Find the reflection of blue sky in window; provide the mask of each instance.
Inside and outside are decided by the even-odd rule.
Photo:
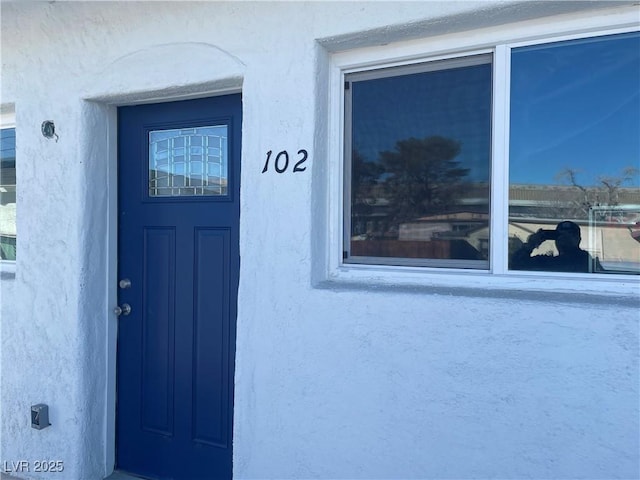
[[[163,172],[184,175],[190,173],[183,170],[191,164],[191,173],[199,175],[203,174],[203,166],[208,160],[210,164],[209,175],[218,175],[222,178],[227,178],[227,125],[215,126],[151,131],[149,134],[151,167]],[[168,164],[170,145],[168,139],[173,139],[173,152],[172,161]],[[187,151],[187,140],[189,147]]]
[[[445,137],[461,142],[461,151],[456,160],[461,162],[461,167],[470,169],[469,179],[476,181],[489,181],[491,81],[491,64],[483,64],[414,74],[353,82],[352,147],[367,161],[377,161],[380,151],[393,151],[397,141],[413,137],[420,139],[436,135]]]
[[[15,128],[0,129],[0,259],[14,261],[16,260],[16,156],[16,136]]]
[[[7,129],[0,129],[0,162],[2,167],[7,168],[15,168],[15,128],[9,128]]]
[[[599,176],[620,176],[625,167],[640,168],[640,34],[634,33],[514,49],[512,56],[510,156],[510,181],[516,184],[557,184],[556,175],[565,168],[578,170],[578,181],[584,185],[595,185]],[[631,185],[639,186],[640,179],[636,177]]]

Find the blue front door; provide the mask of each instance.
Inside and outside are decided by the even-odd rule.
[[[237,94],[209,98],[158,104],[122,107],[118,109],[119,160],[118,301],[122,310],[119,318],[118,335],[116,468],[145,477],[163,479],[212,479],[232,477],[233,389],[238,278],[239,274],[239,198],[241,131],[241,96]]]

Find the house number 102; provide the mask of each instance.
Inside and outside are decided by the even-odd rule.
[[[284,173],[288,169],[290,160],[289,153],[285,150],[278,153],[275,157],[273,166],[276,172],[280,174]],[[307,161],[308,153],[306,149],[301,149],[296,153],[300,155],[293,167],[293,173],[306,171],[306,166],[301,166]],[[269,149],[262,173],[266,173],[269,169],[269,163],[273,152]]]

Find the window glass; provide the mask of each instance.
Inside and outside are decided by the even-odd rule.
[[[153,197],[164,196],[222,196],[227,195],[228,162],[227,153],[227,125],[181,129],[157,130],[149,133],[149,195]]]
[[[0,130],[0,259],[5,260],[16,260],[16,161],[15,138],[15,128],[5,128]]]
[[[346,162],[345,262],[411,265],[446,266],[460,268],[488,268],[489,244],[491,104],[492,73],[491,55],[483,55],[453,60],[346,75]]]
[[[640,273],[640,133],[640,34],[632,33],[513,49],[511,61],[509,229],[510,268],[521,270],[616,273]]]

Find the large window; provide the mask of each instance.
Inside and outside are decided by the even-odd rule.
[[[6,260],[15,261],[16,257],[16,169],[15,128],[0,128],[0,260]]]
[[[497,45],[484,51],[372,68],[344,70],[344,169],[343,264],[418,266],[490,271],[497,273],[532,271],[611,274],[640,274],[640,34],[634,31],[552,42],[516,45]]]
[[[512,49],[511,59],[509,231],[511,267],[515,269],[583,272],[640,273],[640,58],[640,33],[627,33]]]
[[[472,57],[371,72],[346,75],[346,106],[350,161],[347,176],[348,197],[347,260],[353,262],[371,262],[488,268],[491,111],[491,55],[481,55]]]

